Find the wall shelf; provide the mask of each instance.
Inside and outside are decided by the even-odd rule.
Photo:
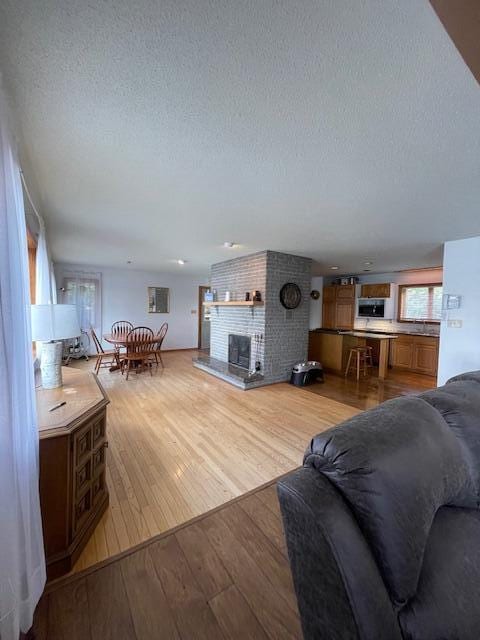
[[[254,307],[263,306],[265,302],[261,301],[216,301],[212,302],[203,302],[203,305],[207,307],[215,307],[230,306],[249,307],[253,308]]]

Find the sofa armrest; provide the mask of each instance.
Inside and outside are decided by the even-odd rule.
[[[302,623],[305,640],[402,640],[401,632],[385,587],[367,543],[355,519],[343,497],[325,477],[315,469],[303,467],[281,480],[277,485],[291,567]]]

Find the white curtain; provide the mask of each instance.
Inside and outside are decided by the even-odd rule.
[[[57,294],[55,278],[52,262],[49,254],[45,226],[43,219],[37,214],[40,226],[36,254],[36,285],[35,300],[36,304],[57,304]]]
[[[29,298],[28,262],[24,208],[19,169],[6,121],[6,101],[0,86],[0,372],[0,614],[0,640],[18,640],[20,630],[25,632],[31,627],[34,610],[45,585],[45,568],[38,485],[38,439],[32,359]]]
[[[96,332],[101,334],[101,274],[93,272],[75,272],[65,271],[64,273],[62,302],[66,304],[72,304],[76,305],[80,328],[84,331],[89,332],[92,325]]]

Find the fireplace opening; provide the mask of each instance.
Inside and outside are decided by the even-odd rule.
[[[248,370],[250,365],[250,357],[251,337],[243,335],[230,334],[228,337],[229,342],[228,351],[228,362],[235,365]]]

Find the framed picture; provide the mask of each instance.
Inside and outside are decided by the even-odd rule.
[[[148,313],[169,313],[169,288],[163,287],[148,287]]]

